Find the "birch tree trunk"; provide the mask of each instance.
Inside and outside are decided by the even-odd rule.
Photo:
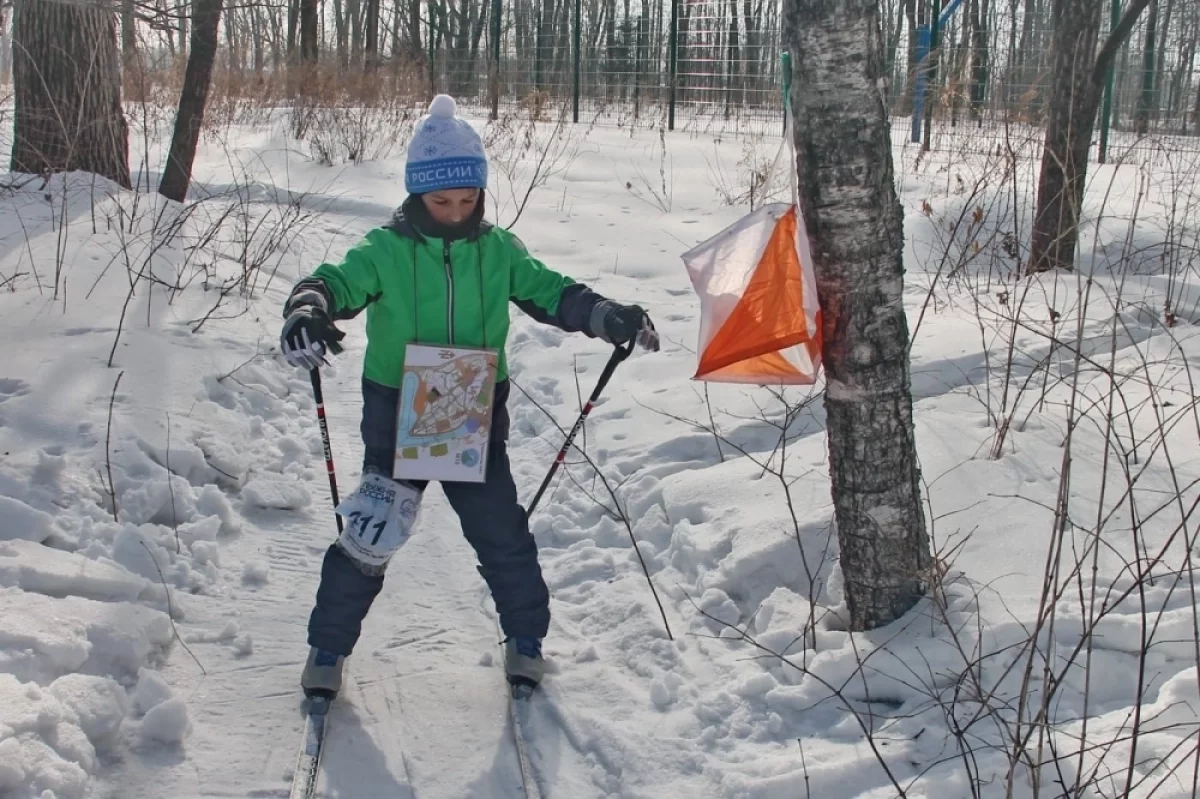
[[[894,188],[889,125],[882,88],[886,70],[879,4],[873,0],[784,0],[784,38],[795,58],[792,97],[800,204],[810,241],[823,320],[823,358],[827,382],[825,399],[833,501],[851,629],[864,630],[887,624],[907,612],[921,598],[929,579],[931,557],[921,501],[913,428],[908,350],[909,336],[903,303],[902,212]]]
[[[131,185],[128,161],[128,129],[121,104],[120,70],[114,15],[111,8],[52,0],[15,0],[13,16],[15,109],[11,170],[39,174],[75,170],[97,173],[128,189]]]
[[[159,193],[171,200],[182,203],[186,196],[208,96],[218,43],[218,30],[222,0],[194,0],[191,44],[167,162],[159,187]]]

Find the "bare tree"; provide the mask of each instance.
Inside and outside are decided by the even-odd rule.
[[[10,57],[11,46],[7,36],[8,24],[8,16],[11,9],[11,0],[0,0],[0,83],[6,84],[11,80]]]
[[[1033,272],[1072,268],[1078,236],[1078,220],[1084,193],[1088,155],[1106,72],[1139,16],[1152,0],[1133,0],[1097,55],[1096,50],[1104,4],[1091,0],[1053,0],[1053,62],[1051,98],[1039,182],[1028,271]]]
[[[380,0],[366,0],[365,51],[365,59],[364,66],[369,70],[373,70],[378,66],[379,60],[380,6]]]
[[[286,48],[288,64],[291,65],[297,63],[298,57],[298,44],[300,9],[300,0],[287,0]]]
[[[134,9],[134,0],[121,0],[121,46],[123,66],[129,71],[134,68],[137,55],[136,50],[136,19]]]
[[[1174,43],[1170,43],[1173,19],[1177,24],[1182,21],[1174,16],[1174,0],[1164,0],[1164,8],[1160,25],[1160,34],[1156,54],[1156,62],[1154,70],[1154,81],[1152,107],[1152,114],[1155,121],[1159,121],[1162,115],[1161,101],[1164,94],[1165,83],[1169,74],[1166,59],[1168,51],[1180,53],[1184,50],[1182,24],[1179,24],[1178,38]],[[1168,105],[1167,112],[1171,111]]]
[[[333,16],[335,31],[335,48],[338,65],[343,69],[349,65],[348,44],[347,15],[343,0],[333,0]]]
[[[299,23],[300,61],[307,64],[316,64],[319,55],[318,6],[317,0],[299,0]]]
[[[907,42],[905,59],[904,90],[899,100],[897,111],[898,115],[910,115],[913,110],[913,104],[916,72],[918,64],[917,59],[919,34],[918,29],[918,13],[917,0],[902,0],[903,13],[905,18],[907,30]],[[921,14],[924,15],[924,0],[922,0]]]
[[[421,30],[421,0],[407,0],[407,13],[405,17],[407,42],[408,43],[407,54],[408,60],[415,65],[424,65],[426,55],[422,41]],[[397,0],[397,20],[399,16],[400,0]]]
[[[1159,5],[1157,0],[1149,0],[1142,61],[1141,89],[1135,113],[1135,132],[1140,136],[1145,136],[1148,132],[1152,116],[1157,103],[1156,80],[1156,48],[1158,31]],[[1162,30],[1166,33],[1166,24]]]
[[[209,91],[218,42],[218,32],[222,0],[194,0],[190,53],[184,77],[168,159],[159,187],[159,193],[168,198],[180,202],[184,201],[191,178],[191,173]]]
[[[1179,15],[1179,23],[1181,44],[1177,66],[1171,77],[1168,91],[1167,108],[1172,120],[1178,122],[1180,133],[1186,135],[1189,129],[1188,106],[1189,98],[1189,89],[1194,72],[1198,38],[1200,40],[1200,8],[1194,4]]]
[[[1200,82],[1198,82],[1197,90],[1194,107],[1192,115],[1193,123],[1193,130],[1196,134],[1200,134]]]
[[[96,173],[126,187],[131,187],[128,160],[128,129],[121,105],[120,71],[114,13],[105,6],[55,0],[16,0],[13,11],[14,67],[14,140],[10,167],[15,171],[43,174],[53,172],[79,170]]]
[[[889,125],[882,88],[886,72],[879,3],[871,0],[785,0],[785,39],[796,59],[793,106],[800,204],[811,244],[823,321],[823,355],[827,382],[825,396],[832,490],[851,629],[870,629],[890,622],[908,611],[922,595],[929,580],[931,556],[921,501],[913,428],[908,350],[909,334],[903,305],[902,212],[894,187]]]

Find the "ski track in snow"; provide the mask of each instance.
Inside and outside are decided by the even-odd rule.
[[[605,473],[667,610],[670,641],[613,498],[574,455],[531,520],[553,601],[545,686],[520,710],[541,792],[548,799],[699,797],[894,796],[894,790],[831,685],[875,721],[890,766],[918,797],[969,796],[943,712],[929,696],[951,691],[964,668],[945,628],[952,624],[984,653],[979,677],[1011,702],[1022,688],[1008,653],[1034,617],[1060,455],[1061,418],[1052,411],[1030,412],[999,460],[980,458],[992,439],[980,395],[990,375],[975,317],[952,305],[925,314],[913,350],[916,439],[941,535],[978,530],[959,554],[943,620],[923,604],[894,626],[851,638],[830,621],[841,604],[820,401],[794,421],[788,456],[799,526],[794,529],[779,487],[751,461],[777,451],[778,430],[756,415],[772,401],[752,388],[690,384],[697,312],[678,253],[742,215],[714,199],[711,158],[736,175],[744,144],[685,133],[669,136],[675,203],[667,213],[628,186],[659,169],[658,136],[598,129],[578,135],[578,159],[535,194],[517,229],[536,256],[614,298],[646,305],[664,337],[664,352],[624,362],[578,440]],[[0,323],[8,343],[0,383],[0,799],[286,798],[303,724],[298,680],[321,559],[335,532],[309,380],[276,356],[280,305],[293,280],[350,245],[399,201],[400,160],[329,171],[294,159],[275,131],[240,131],[245,166],[261,180],[251,214],[276,213],[270,184],[285,173],[317,214],[282,252],[278,275],[214,313],[220,269],[237,269],[238,240],[223,234],[196,252],[177,243],[155,250],[156,287],[129,294],[124,258],[147,255],[156,195],[121,192],[76,175],[51,180],[52,211],[34,186],[2,198],[0,238],[0,277],[26,272],[18,291],[0,294]],[[323,798],[522,798],[494,611],[473,555],[439,489],[430,489],[415,536],[397,553],[347,670],[347,689],[333,707],[320,783]],[[562,438],[537,404],[568,429],[609,354],[602,343],[540,326],[512,312],[512,466],[524,500],[538,486]],[[1191,278],[1132,277],[1146,308],[1087,313],[1081,347],[1102,360],[1116,340],[1116,363],[1152,362],[1159,398],[1183,405],[1191,391],[1182,367],[1200,360],[1192,323],[1200,288]],[[1145,595],[1158,623],[1141,701],[1163,729],[1146,734],[1145,751],[1168,752],[1195,718],[1194,610],[1183,590],[1164,582]],[[1097,629],[1091,691],[1064,690],[1053,711],[1068,736],[1086,714],[1093,730],[1119,730],[1140,696],[1130,679],[1143,646],[1139,597],[1117,602]],[[927,198],[952,217],[945,162],[935,153],[922,172],[899,158],[897,181],[906,210],[909,319],[921,313],[929,258],[943,236],[920,210]],[[341,495],[358,481],[362,323],[344,322],[346,351],[322,374]],[[1099,494],[1101,441],[1082,430],[1072,485],[1082,503]],[[204,146],[197,171],[199,185],[216,190],[232,179],[222,151]],[[1183,485],[1200,475],[1200,442],[1182,443],[1172,466]],[[759,653],[697,608],[803,665],[816,680]],[[1081,640],[1079,609],[1063,608],[1053,641],[1068,650]],[[1123,590],[1121,541],[1099,560],[1102,587]],[[1169,339],[1147,308],[1159,308],[1168,291],[1183,317]],[[200,204],[184,230],[198,239],[228,200]],[[1075,286],[1055,284],[1030,301],[1047,316]],[[1169,472],[1155,465],[1141,479],[1150,495],[1175,491]],[[1008,761],[986,750],[977,766],[999,786]],[[1049,354],[1045,339],[1021,333],[1019,348],[1035,361]],[[1100,250],[1123,240],[1125,229],[1114,222],[1099,232]],[[811,612],[822,620],[807,654],[799,642]],[[69,233],[58,265],[58,227],[64,191]],[[1133,206],[1131,183],[1108,199],[1121,212]],[[702,429],[713,409],[729,444]],[[61,265],[65,297],[46,284]],[[1146,525],[1150,542],[1164,538],[1165,523]],[[516,213],[499,190],[501,222]],[[161,285],[191,281],[173,297]],[[124,227],[136,200],[143,217]],[[1171,783],[1157,796],[1186,796]]]

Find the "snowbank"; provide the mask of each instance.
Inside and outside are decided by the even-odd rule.
[[[97,766],[97,750],[108,746],[117,734],[128,712],[128,701],[124,689],[110,678],[77,674],[63,675],[44,687],[34,682],[22,682],[10,674],[0,673],[0,707],[4,710],[0,727],[0,790],[5,796],[65,799],[84,799]]]
[[[254,636],[237,631],[236,610],[213,613],[209,600],[255,590],[271,572],[264,560],[225,562],[223,551],[259,513],[302,508],[310,501],[304,481],[312,472],[306,460],[321,447],[313,429],[297,423],[304,409],[288,373],[260,344],[261,334],[240,315],[265,300],[209,283],[257,277],[225,257],[241,212],[259,212],[228,198],[198,204],[186,213],[154,194],[124,191],[84,175],[56,175],[44,189],[28,184],[0,198],[0,242],[22,237],[21,248],[0,247],[0,275],[18,274],[14,291],[0,292],[0,313],[6,338],[5,374],[0,380],[0,795],[8,799],[88,799],[112,793],[104,779],[113,765],[159,748],[184,752],[195,726],[185,693],[175,691],[218,657],[252,658]],[[63,225],[86,214],[96,225]],[[266,275],[256,292],[270,289]]]

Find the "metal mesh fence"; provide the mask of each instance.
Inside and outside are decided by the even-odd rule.
[[[391,0],[289,0],[285,3],[228,5],[222,21],[222,66],[251,75],[283,70],[296,38],[296,12],[303,1],[320,5],[320,59],[334,70],[361,70],[368,8],[379,14],[377,50],[381,63],[417,93],[447,91],[478,111],[525,108],[551,120],[563,113],[582,123],[651,126],[726,134],[778,134],[782,124],[780,65],[782,0]],[[1040,138],[1053,75],[1051,0],[880,0],[887,75],[886,97],[896,143],[922,140],[932,148],[985,148]],[[1168,147],[1200,153],[1200,1],[1154,0],[1117,54],[1111,81],[1111,110],[1097,126],[1097,146],[1119,153]],[[180,64],[186,26],[186,0],[161,0],[181,12],[181,25],[146,31],[148,63]],[[11,28],[0,13],[0,84],[11,60]],[[1111,26],[1110,3],[1094,0],[1103,9],[1102,40]]]
[[[474,41],[456,43],[431,27],[430,48],[432,89],[452,92],[485,110],[490,104],[488,68],[497,43],[492,12],[500,10],[498,106],[535,108],[550,118],[564,111],[584,122],[656,126],[668,121],[675,128],[737,134],[778,132],[782,116],[779,65],[782,48],[780,0],[532,0],[510,0],[471,7],[468,0],[457,0],[448,13],[472,14]],[[1052,74],[1050,3],[1043,0],[954,0],[943,7],[927,0],[884,0],[883,15],[889,77],[887,100],[897,142],[928,138],[933,149],[951,140],[987,146],[1018,131],[1039,130],[1045,117]],[[1117,57],[1112,82],[1111,145],[1116,148],[1155,147],[1166,136],[1185,149],[1200,150],[1200,4],[1190,0],[1158,0],[1143,16]],[[1105,17],[1101,38],[1112,23]]]
[[[782,112],[779,77],[780,35],[778,0],[679,0],[673,9],[669,0],[504,0],[499,44],[499,105],[535,107],[552,116],[565,108],[582,121],[649,126],[672,120],[678,128],[697,127],[734,133],[778,128]],[[488,31],[484,48],[468,80],[456,80],[455,56],[445,52],[435,54],[433,89],[453,92],[484,108],[489,104],[487,60],[495,45]]]

